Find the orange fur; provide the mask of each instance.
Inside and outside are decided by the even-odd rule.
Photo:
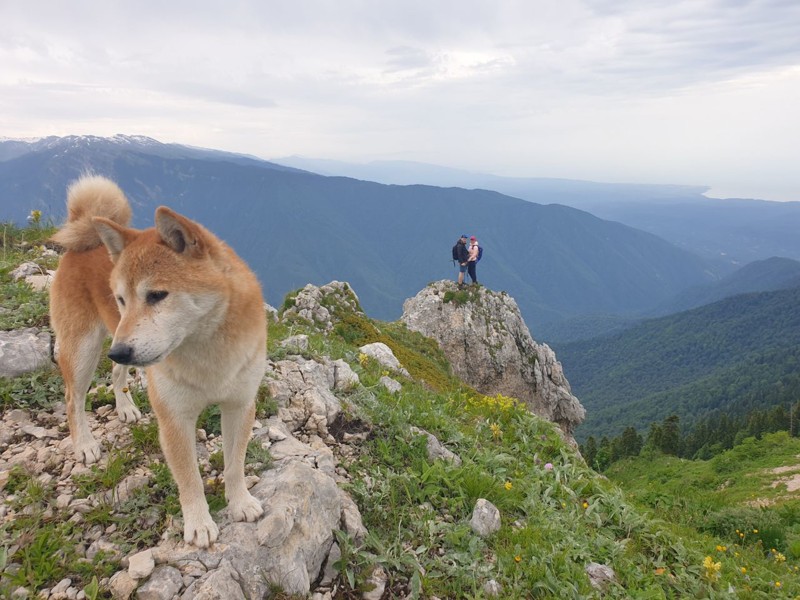
[[[100,448],[88,428],[83,408],[85,394],[98,361],[103,340],[110,331],[115,335],[109,356],[120,364],[146,367],[149,400],[158,419],[162,449],[178,486],[185,520],[184,539],[204,548],[215,541],[218,531],[209,514],[197,466],[194,436],[197,416],[209,404],[220,404],[222,415],[226,493],[233,519],[252,521],[262,513],[261,505],[248,493],[244,482],[244,458],[255,412],[254,398],[264,372],[266,356],[266,321],[261,290],[255,275],[228,246],[200,225],[162,206],[156,212],[156,227],[142,231],[127,228],[131,209],[117,185],[101,177],[83,178],[70,187],[68,203],[69,221],[53,238],[67,247],[51,288],[51,317],[58,344],[57,359],[65,380],[68,421],[76,458],[88,464],[100,459]],[[122,421],[134,421],[141,416],[126,387],[127,368],[117,364],[112,374],[118,414]]]

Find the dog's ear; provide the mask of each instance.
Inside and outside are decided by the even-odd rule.
[[[200,227],[194,222],[162,205],[156,210],[155,217],[156,230],[164,243],[177,253],[199,258],[206,254],[206,245],[203,233]]]
[[[136,234],[136,232],[104,217],[93,217],[92,222],[101,240],[108,250],[112,262],[116,262],[124,248],[132,241]]]

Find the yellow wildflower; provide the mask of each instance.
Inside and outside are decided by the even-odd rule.
[[[511,490],[513,486],[511,482],[510,481],[506,481],[504,485],[505,489],[507,490]]]
[[[29,222],[34,225],[38,225],[41,220],[42,214],[41,210],[32,210],[28,217]]]
[[[516,555],[514,558],[515,562],[519,563],[522,560],[520,555]]]
[[[585,500],[582,504],[582,506],[584,509],[588,509],[589,505],[590,504],[586,501]]]
[[[746,574],[747,572],[747,568],[743,566],[742,568],[741,566],[741,570],[740,568],[742,574]]]
[[[722,566],[720,562],[714,562],[712,556],[706,556],[703,562],[703,566],[706,570],[705,574],[706,578],[712,581],[716,581],[719,576],[719,572]]]

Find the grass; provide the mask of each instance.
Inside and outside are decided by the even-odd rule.
[[[607,479],[590,470],[561,437],[554,425],[533,416],[511,397],[478,395],[455,378],[436,344],[396,323],[382,323],[348,312],[338,316],[334,333],[328,336],[303,323],[271,325],[268,351],[274,361],[288,356],[279,341],[300,332],[309,336],[308,359],[344,358],[359,375],[362,385],[341,394],[348,418],[369,424],[370,435],[342,465],[351,476],[346,488],[358,505],[369,533],[362,545],[337,531],[342,558],[338,563],[337,599],[359,597],[373,568],[380,565],[387,572],[389,597],[485,599],[484,584],[492,579],[502,587],[501,598],[794,598],[800,591],[797,503],[781,499],[786,490],[769,488],[765,469],[797,461],[797,441],[766,436],[704,464],[653,456],[617,465]],[[150,484],[138,489],[119,507],[103,501],[78,518],[72,510],[58,508],[56,487],[21,468],[11,472],[4,491],[6,503],[19,512],[0,526],[0,597],[8,597],[20,585],[36,592],[68,577],[90,597],[109,597],[100,582],[120,568],[121,557],[156,544],[180,509],[175,484],[159,452],[157,424],[153,421],[132,425],[130,442],[108,450],[106,462],[73,479],[82,495],[104,495],[133,469],[145,467],[152,473]],[[47,411],[64,396],[57,376],[51,373],[0,381],[0,412],[20,406]],[[358,345],[375,341],[387,343],[411,374],[398,395],[387,392],[378,382],[385,370],[373,360],[359,357]],[[485,539],[474,534],[468,524],[477,499],[491,500],[502,514],[501,530]],[[77,549],[86,529],[101,528],[118,551],[99,554],[89,561]],[[425,437],[411,433],[410,425],[428,430],[462,459],[461,465],[428,459]],[[592,588],[584,568],[590,561],[612,566],[617,578],[603,594]],[[107,389],[110,365],[103,363],[96,378],[93,406],[113,401]],[[17,286],[7,286],[7,267],[0,269],[3,305],[14,305],[25,297]],[[271,458],[259,444],[251,442],[246,458],[252,469],[268,467]],[[263,386],[256,401],[259,420],[276,413],[277,407]],[[219,478],[205,481],[212,509],[225,505]],[[206,412],[198,425],[217,435],[220,415],[212,409]],[[746,504],[753,497],[776,501],[767,511]],[[25,245],[9,263],[31,252]],[[221,456],[212,455],[213,466],[222,467]],[[147,412],[146,400],[137,394],[136,401]],[[275,588],[272,597],[286,598]]]
[[[725,547],[736,548],[745,547],[759,550],[769,558],[773,549],[794,561],[800,560],[800,500],[796,494],[788,493],[785,484],[780,483],[780,475],[772,469],[796,464],[795,473],[800,472],[800,438],[790,438],[785,431],[766,435],[760,440],[749,438],[739,445],[707,461],[690,461],[658,454],[626,460],[610,468],[607,475],[626,489],[636,503],[644,507],[654,515],[714,535]]]
[[[25,281],[11,281],[10,272],[24,262],[34,262],[39,265],[41,272],[55,268],[57,264],[57,257],[44,256],[44,249],[48,239],[56,230],[51,227],[41,227],[19,228],[9,223],[0,223],[0,308],[0,330],[8,330],[26,327],[45,327],[49,325],[48,302],[47,294],[35,291]]]

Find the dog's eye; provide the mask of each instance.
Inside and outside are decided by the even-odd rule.
[[[116,300],[120,306],[125,306],[125,302],[123,297],[121,296],[117,296]]]
[[[149,291],[146,296],[146,300],[147,304],[152,305],[156,304],[164,299],[168,296],[168,291]]]

